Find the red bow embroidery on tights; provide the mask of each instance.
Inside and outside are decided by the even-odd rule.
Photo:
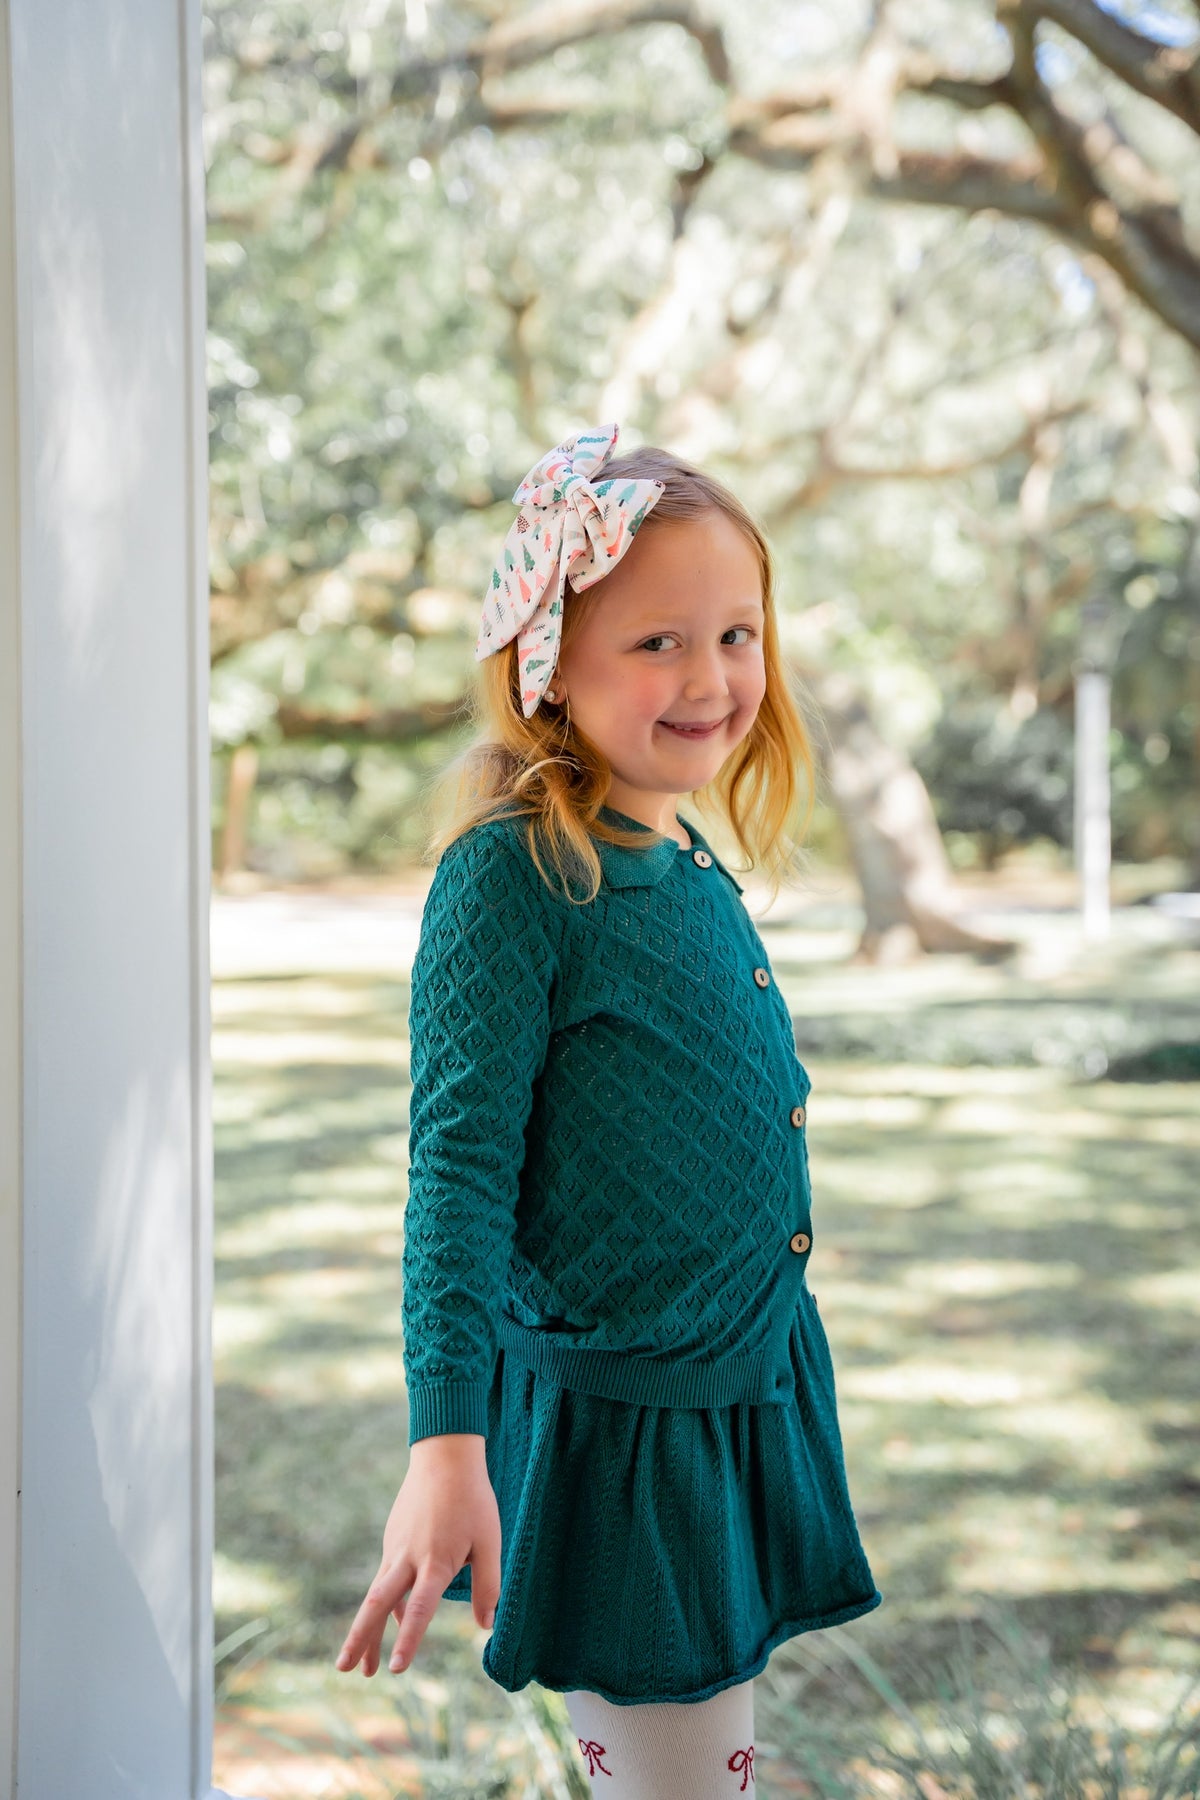
[[[589,1776],[598,1771],[611,1775],[613,1772],[604,1767],[599,1758],[606,1753],[606,1748],[593,1741],[586,1742],[578,1738],[581,1752],[588,1761],[588,1772]]]
[[[746,1787],[746,1778],[748,1773],[751,1782],[755,1781],[753,1769],[754,1748],[752,1744],[744,1751],[737,1751],[728,1761],[728,1768],[734,1772],[742,1771],[742,1781],[739,1791],[744,1791]]]

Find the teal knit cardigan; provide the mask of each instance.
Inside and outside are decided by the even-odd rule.
[[[791,1018],[735,879],[690,822],[691,850],[609,807],[610,818],[646,832],[646,847],[597,846],[604,882],[592,903],[572,902],[546,885],[527,852],[523,821],[509,817],[470,828],[443,852],[428,890],[413,967],[410,1006],[409,1190],[404,1227],[402,1317],[410,1442],[445,1432],[487,1433],[487,1402],[498,1346],[569,1389],[644,1405],[682,1407],[787,1402],[795,1391],[787,1345],[811,1249],[811,1195],[804,1125],[810,1080],[798,1057]]]

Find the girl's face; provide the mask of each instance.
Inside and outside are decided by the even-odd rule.
[[[561,656],[550,685],[561,701],[565,692],[571,719],[606,756],[614,773],[608,801],[617,809],[658,828],[672,827],[678,797],[707,785],[752,726],[765,692],[761,571],[753,544],[728,516],[716,509],[696,519],[657,524],[642,528],[614,571],[595,586],[589,612]],[[679,726],[707,728],[688,735]]]

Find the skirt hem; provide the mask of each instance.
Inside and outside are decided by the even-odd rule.
[[[878,1588],[865,1600],[853,1602],[833,1612],[797,1620],[788,1620],[774,1628],[751,1658],[748,1665],[731,1674],[718,1678],[701,1688],[685,1693],[656,1693],[635,1696],[623,1695],[589,1681],[585,1676],[564,1680],[555,1680],[534,1670],[514,1686],[502,1680],[487,1666],[486,1655],[491,1639],[484,1645],[483,1668],[491,1680],[509,1692],[518,1692],[532,1681],[549,1690],[565,1693],[583,1688],[616,1705],[679,1703],[696,1703],[707,1699],[729,1687],[753,1678],[762,1671],[774,1649],[792,1637],[810,1631],[836,1626],[873,1611],[883,1602],[883,1593]],[[454,1599],[470,1597],[451,1595]]]

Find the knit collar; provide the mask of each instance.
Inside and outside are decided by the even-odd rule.
[[[618,824],[644,831],[651,841],[642,849],[628,848],[596,840],[596,848],[607,885],[616,888],[656,884],[676,866],[678,858],[690,854],[670,838],[660,837],[649,826],[604,804],[600,811]],[[702,848],[712,856],[714,863],[740,893],[744,890],[713,850],[696,826],[689,821],[680,820],[693,839],[692,849]]]

